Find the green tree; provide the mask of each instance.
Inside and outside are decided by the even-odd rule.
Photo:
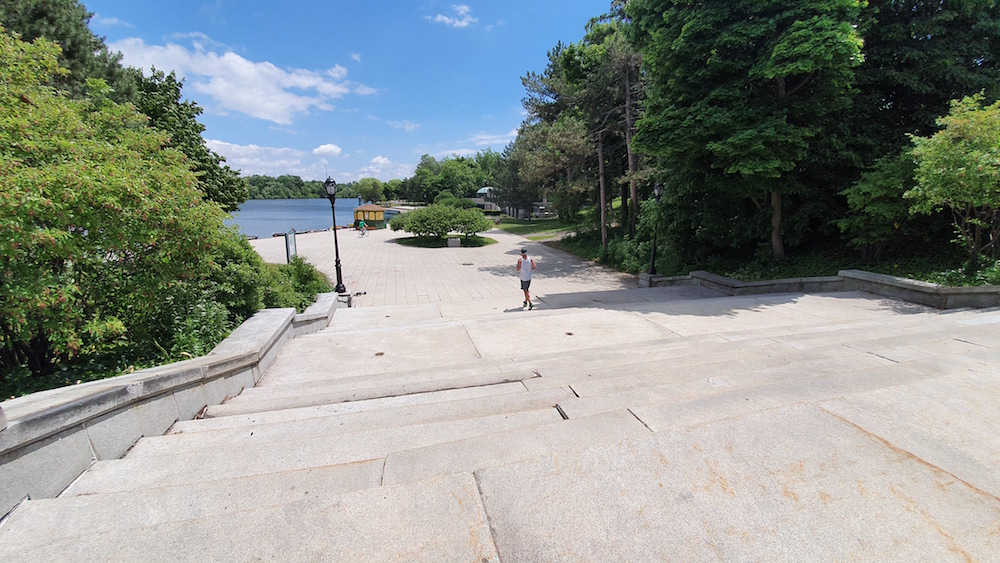
[[[435,183],[438,191],[448,191],[462,198],[474,196],[476,191],[482,186],[477,184],[478,169],[474,160],[461,157],[445,158],[441,163],[441,168]]]
[[[477,192],[479,188],[490,186],[494,186],[498,175],[503,163],[502,155],[491,149],[487,149],[476,153],[474,158],[476,177],[474,184]]]
[[[914,147],[912,153],[917,166],[916,173],[917,185],[905,193],[904,197],[912,201],[912,212],[927,213],[947,208],[953,215],[959,243],[967,249],[971,264],[975,264],[980,255],[987,254],[996,258],[1000,247],[1000,101],[984,107],[982,94],[953,102],[950,113],[937,121],[944,128],[930,137],[912,136]]]
[[[545,189],[553,194],[560,216],[567,220],[574,219],[592,183],[587,176],[579,174],[580,169],[593,154],[593,147],[584,122],[577,116],[567,112],[552,124],[542,122],[521,127],[515,149],[522,152],[518,155],[519,169],[519,179],[525,184],[537,186],[538,191]]]
[[[910,149],[909,134],[928,136],[936,131],[935,120],[948,112],[952,100],[984,91],[988,100],[1000,98],[1000,3],[993,0],[951,0],[939,1],[917,0],[870,0],[861,15],[859,31],[864,38],[865,62],[855,70],[857,93],[852,111],[844,116],[851,128],[857,152],[867,166],[887,155],[895,156]]]
[[[622,176],[622,200],[630,203],[621,207],[621,224],[628,226],[628,235],[634,238],[638,211],[638,190],[640,179],[639,161],[632,149],[632,138],[636,118],[640,111],[644,88],[640,70],[641,56],[628,44],[623,27],[623,17],[619,14],[606,14],[590,21],[587,26],[587,33],[581,42],[569,45],[562,53],[560,60],[568,97],[572,102],[572,111],[583,117],[596,148],[598,193],[596,197],[602,241],[602,259],[606,258],[608,245],[608,181]]]
[[[217,205],[204,203],[182,153],[164,146],[167,137],[146,126],[147,117],[107,99],[108,89],[101,81],[93,81],[90,98],[72,101],[46,86],[51,77],[61,74],[57,65],[58,47],[44,39],[28,44],[0,32],[0,104],[4,117],[0,122],[0,216],[0,354],[3,377],[28,370],[36,374],[52,373],[58,364],[78,355],[111,348],[125,341],[139,347],[170,349],[179,316],[204,302],[213,270],[213,250],[224,235],[224,214]]]
[[[851,183],[859,168],[865,171],[855,184],[843,192],[848,197],[849,215],[836,223],[851,237],[851,242],[869,256],[879,258],[890,245],[900,248],[924,245],[947,232],[950,219],[943,213],[926,216],[907,213],[910,205],[901,195],[915,184],[909,135],[928,136],[937,130],[936,119],[947,112],[951,100],[983,91],[987,100],[996,100],[1000,95],[1000,4],[994,1],[960,1],[930,2],[923,0],[870,0],[862,15],[860,30],[865,40],[865,61],[856,71],[857,94],[852,110],[844,115],[843,124],[850,132],[851,148],[857,156],[856,163],[833,172]]]
[[[132,100],[140,73],[131,69],[124,69],[120,63],[121,55],[109,52],[103,40],[92,33],[88,25],[93,13],[87,11],[84,5],[77,0],[4,0],[0,5],[0,25],[9,31],[20,35],[22,40],[29,42],[41,37],[60,45],[62,51],[58,56],[60,66],[69,72],[53,77],[55,85],[77,97],[84,97],[88,92],[87,80],[91,78],[102,78],[112,89],[107,95],[114,100],[120,102]]]
[[[884,251],[893,241],[914,235],[910,226],[909,204],[903,199],[903,194],[912,187],[915,167],[912,157],[908,152],[896,157],[888,156],[877,162],[873,168],[862,175],[861,179],[843,192],[850,209],[850,215],[837,221],[838,225],[850,238],[850,244],[859,249],[869,258],[877,261],[882,258]]]
[[[636,142],[641,149],[659,159],[662,167],[670,170],[666,186],[677,212],[675,224],[702,239],[705,232],[698,233],[706,220],[719,223],[712,231],[729,231],[729,241],[714,241],[714,245],[749,242],[732,240],[740,234],[733,221],[757,221],[741,202],[747,202],[770,215],[769,239],[773,255],[781,260],[785,256],[784,240],[789,196],[805,203],[823,198],[823,189],[808,172],[812,156],[823,162],[830,158],[816,152],[816,138],[822,134],[831,135],[838,113],[849,108],[853,68],[861,62],[861,39],[855,30],[860,8],[859,0],[809,0],[795,3],[715,0],[694,3],[684,0],[632,0],[627,6],[633,41],[643,55],[649,83],[645,116],[640,120]],[[741,228],[753,233],[757,228],[750,225]]]
[[[391,200],[399,198],[403,195],[403,181],[399,179],[391,179],[383,185],[383,187],[385,194],[385,198]]]
[[[354,188],[355,193],[364,200],[374,202],[382,201],[384,198],[383,183],[375,178],[368,177],[360,179],[355,183]]]
[[[198,187],[208,199],[217,203],[226,211],[233,211],[249,197],[248,186],[238,172],[223,164],[225,159],[208,149],[202,136],[205,127],[196,120],[203,111],[194,101],[182,101],[182,82],[178,81],[172,71],[169,75],[152,68],[150,76],[141,79],[135,102],[136,107],[150,119],[149,124],[169,135],[169,145],[187,155],[190,168],[198,179]]]
[[[496,180],[495,193],[497,200],[501,206],[515,210],[523,210],[530,213],[534,203],[539,197],[537,186],[521,181],[520,172],[525,151],[517,147],[525,142],[519,134],[516,139],[507,145],[502,154],[503,162]]]

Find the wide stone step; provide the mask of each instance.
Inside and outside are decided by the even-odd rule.
[[[872,318],[851,318],[838,320],[818,319],[813,323],[766,329],[732,330],[717,332],[729,340],[737,340],[766,337],[785,342],[793,342],[797,340],[807,341],[824,337],[837,338],[841,336],[862,333],[876,333],[886,336],[897,333],[909,331],[916,327],[924,326],[932,329],[947,326],[959,326],[967,319],[981,316],[981,310],[941,310],[927,309],[920,312]]]
[[[346,413],[368,412],[400,407],[502,395],[512,393],[522,393],[527,391],[521,381],[492,385],[448,390],[340,403],[234,415],[213,417],[213,406],[206,409],[206,418],[176,422],[167,433],[197,432],[223,428],[239,427],[248,425],[308,419]]]
[[[208,409],[209,416],[226,416],[292,408],[408,395],[474,387],[487,386],[520,381],[539,376],[532,372],[520,372],[487,374],[449,379],[447,378],[391,384],[377,387],[364,387],[350,386],[322,392],[307,392],[277,398],[261,397],[239,401],[232,400]]]
[[[799,405],[656,434],[649,438],[599,446],[582,451],[554,454],[475,472],[498,550],[508,561],[834,561],[992,561],[1000,551],[1000,539],[995,532],[1000,516],[1000,502],[851,425],[811,405]]]
[[[832,346],[809,352],[803,352],[766,339],[748,341],[741,341],[736,345],[719,347],[706,346],[693,350],[684,350],[681,356],[670,352],[634,357],[625,360],[582,363],[584,370],[578,364],[542,366],[536,368],[542,377],[524,381],[526,387],[534,390],[567,386],[580,386],[584,384],[602,385],[601,381],[608,380],[607,385],[615,386],[620,382],[647,379],[654,385],[660,380],[678,377],[685,379],[711,377],[715,374],[725,374],[734,369],[745,371],[768,369],[790,365],[795,361],[860,356],[865,354],[840,346]],[[872,357],[872,361],[886,363],[892,361]]]
[[[392,452],[478,436],[489,435],[506,430],[549,423],[563,420],[556,410],[551,408],[516,413],[343,434],[331,434],[278,442],[266,442],[252,447],[218,447],[190,450],[181,455],[174,453],[97,462],[70,487],[66,494],[77,495],[153,488],[279,472],[383,458]]]
[[[536,375],[525,369],[514,370],[510,369],[504,370],[495,364],[478,364],[449,367],[441,367],[398,371],[387,373],[378,373],[339,377],[333,372],[328,379],[254,387],[246,389],[238,396],[238,400],[256,400],[262,398],[274,399],[298,396],[302,394],[335,394],[343,392],[378,387],[396,387],[402,385],[426,383],[442,380],[485,378],[510,376],[522,379]]]
[[[732,370],[748,371],[795,364],[799,362],[829,359],[850,358],[863,354],[884,359],[887,363],[925,358],[940,354],[982,353],[998,336],[988,328],[960,326],[932,328],[919,324],[908,332],[862,339],[855,335],[829,340],[825,338],[813,345],[802,346],[802,340],[791,343],[769,338],[737,341],[731,344],[706,344],[695,351],[685,350],[683,355],[671,357],[674,351],[652,354],[653,358],[634,363],[614,362],[607,358],[603,361],[586,362],[587,371],[574,370],[564,365],[536,364],[535,369],[544,377],[524,383],[530,389],[570,386],[581,395],[588,385],[598,386],[606,384],[595,381],[625,377],[645,377],[654,382],[664,374],[668,377],[678,371],[707,371],[707,377]],[[854,363],[845,368],[858,369]],[[860,361],[875,361],[869,357]],[[615,385],[611,380],[606,385]]]
[[[953,330],[961,332],[961,328],[942,328],[940,324],[929,324],[924,321],[913,321],[902,326],[892,323],[873,324],[863,330],[855,326],[841,331],[814,330],[810,327],[771,334],[767,331],[761,331],[753,337],[745,338],[741,335],[732,340],[730,334],[722,333],[664,340],[659,343],[645,343],[625,349],[609,350],[603,349],[581,351],[579,355],[574,355],[575,362],[566,362],[564,357],[530,358],[516,361],[509,369],[530,368],[544,376],[579,373],[579,365],[585,365],[589,372],[603,371],[623,373],[632,364],[666,362],[678,365],[696,365],[727,361],[741,361],[758,354],[773,356],[777,353],[792,353],[796,351],[829,348],[840,345],[871,343],[866,350],[889,349],[900,345],[889,340],[879,343],[880,339],[890,336],[927,334],[924,338],[915,335],[910,342],[918,342],[951,336]],[[533,382],[535,386],[547,384],[544,382]]]
[[[401,407],[375,411],[341,414],[307,419],[261,424],[199,432],[170,434],[165,436],[141,438],[128,454],[129,459],[151,455],[164,455],[210,448],[227,449],[242,448],[253,449],[269,442],[293,440],[336,433],[346,434],[372,431],[378,429],[473,418],[549,408],[553,410],[558,402],[575,396],[570,390],[564,388],[532,392],[526,392],[469,400]]]
[[[417,480],[440,474],[471,471],[565,451],[571,451],[624,440],[649,436],[650,430],[627,411],[616,411],[595,416],[524,428],[398,452],[388,455],[382,482],[388,484]]]
[[[72,561],[147,561],[151,562],[202,561],[452,561],[499,562],[475,481],[470,474],[455,474],[403,485],[370,489],[339,495],[316,495],[295,502],[261,506],[251,510],[213,516],[209,518],[171,522],[135,529],[117,530],[59,538],[40,545],[24,546],[9,542],[0,543],[0,560],[31,562]]]
[[[172,487],[25,501],[0,528],[0,546],[16,546],[22,549],[45,545],[57,539],[150,527],[170,522],[205,519],[217,516],[300,502],[315,497],[327,497],[380,486],[384,461],[380,459],[355,463],[228,479]]]
[[[567,399],[559,404],[560,411],[569,418],[585,417],[626,408],[654,431],[701,423],[756,411],[799,403],[828,400],[854,393],[913,383],[939,377],[960,368],[973,372],[987,369],[983,364],[961,357],[935,357],[871,368],[835,370],[820,373],[797,368],[770,370],[745,375],[734,374],[729,378],[710,381],[700,379],[653,387],[641,387],[612,393]]]
[[[582,378],[569,386],[578,397],[586,397],[665,385],[676,382],[699,381],[709,388],[728,388],[758,385],[789,380],[803,376],[818,376],[875,367],[886,367],[894,365],[893,361],[869,354],[834,349],[825,349],[828,354],[815,356],[815,359],[797,354],[754,357],[690,366],[674,366],[667,364],[653,366],[620,376]]]

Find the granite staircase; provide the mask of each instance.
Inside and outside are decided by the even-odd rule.
[[[142,438],[122,459],[97,462],[58,498],[26,501],[0,525],[0,559],[7,561],[257,561],[570,561],[879,559],[884,560],[994,560],[1000,551],[1000,369],[1000,312],[990,310],[937,311],[860,293],[618,301],[575,307],[471,315],[433,305],[338,310],[329,329],[289,341],[259,385],[160,436]]]

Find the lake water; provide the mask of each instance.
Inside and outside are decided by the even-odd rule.
[[[284,233],[292,229],[298,232],[329,229],[332,224],[331,206],[328,199],[310,199],[262,200],[249,200],[243,203],[227,222],[238,226],[243,234],[260,238],[266,238],[277,232]],[[338,198],[336,206],[337,225],[341,227],[353,224],[353,209],[359,206],[358,198]]]

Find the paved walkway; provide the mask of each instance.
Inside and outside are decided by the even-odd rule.
[[[532,296],[542,300],[549,295],[634,288],[638,285],[635,276],[619,273],[580,259],[572,255],[500,230],[493,230],[485,234],[499,243],[479,248],[445,248],[429,249],[408,247],[393,242],[409,234],[382,229],[371,231],[368,237],[359,238],[353,230],[340,230],[338,234],[343,281],[350,294],[364,293],[354,298],[354,307],[486,300],[519,305],[523,299],[515,269],[521,248],[526,248],[537,264],[532,283]],[[332,232],[300,234],[296,238],[298,254],[329,276],[331,280],[336,280],[334,243]],[[273,263],[285,263],[285,246],[283,237],[250,241],[264,260]]]

